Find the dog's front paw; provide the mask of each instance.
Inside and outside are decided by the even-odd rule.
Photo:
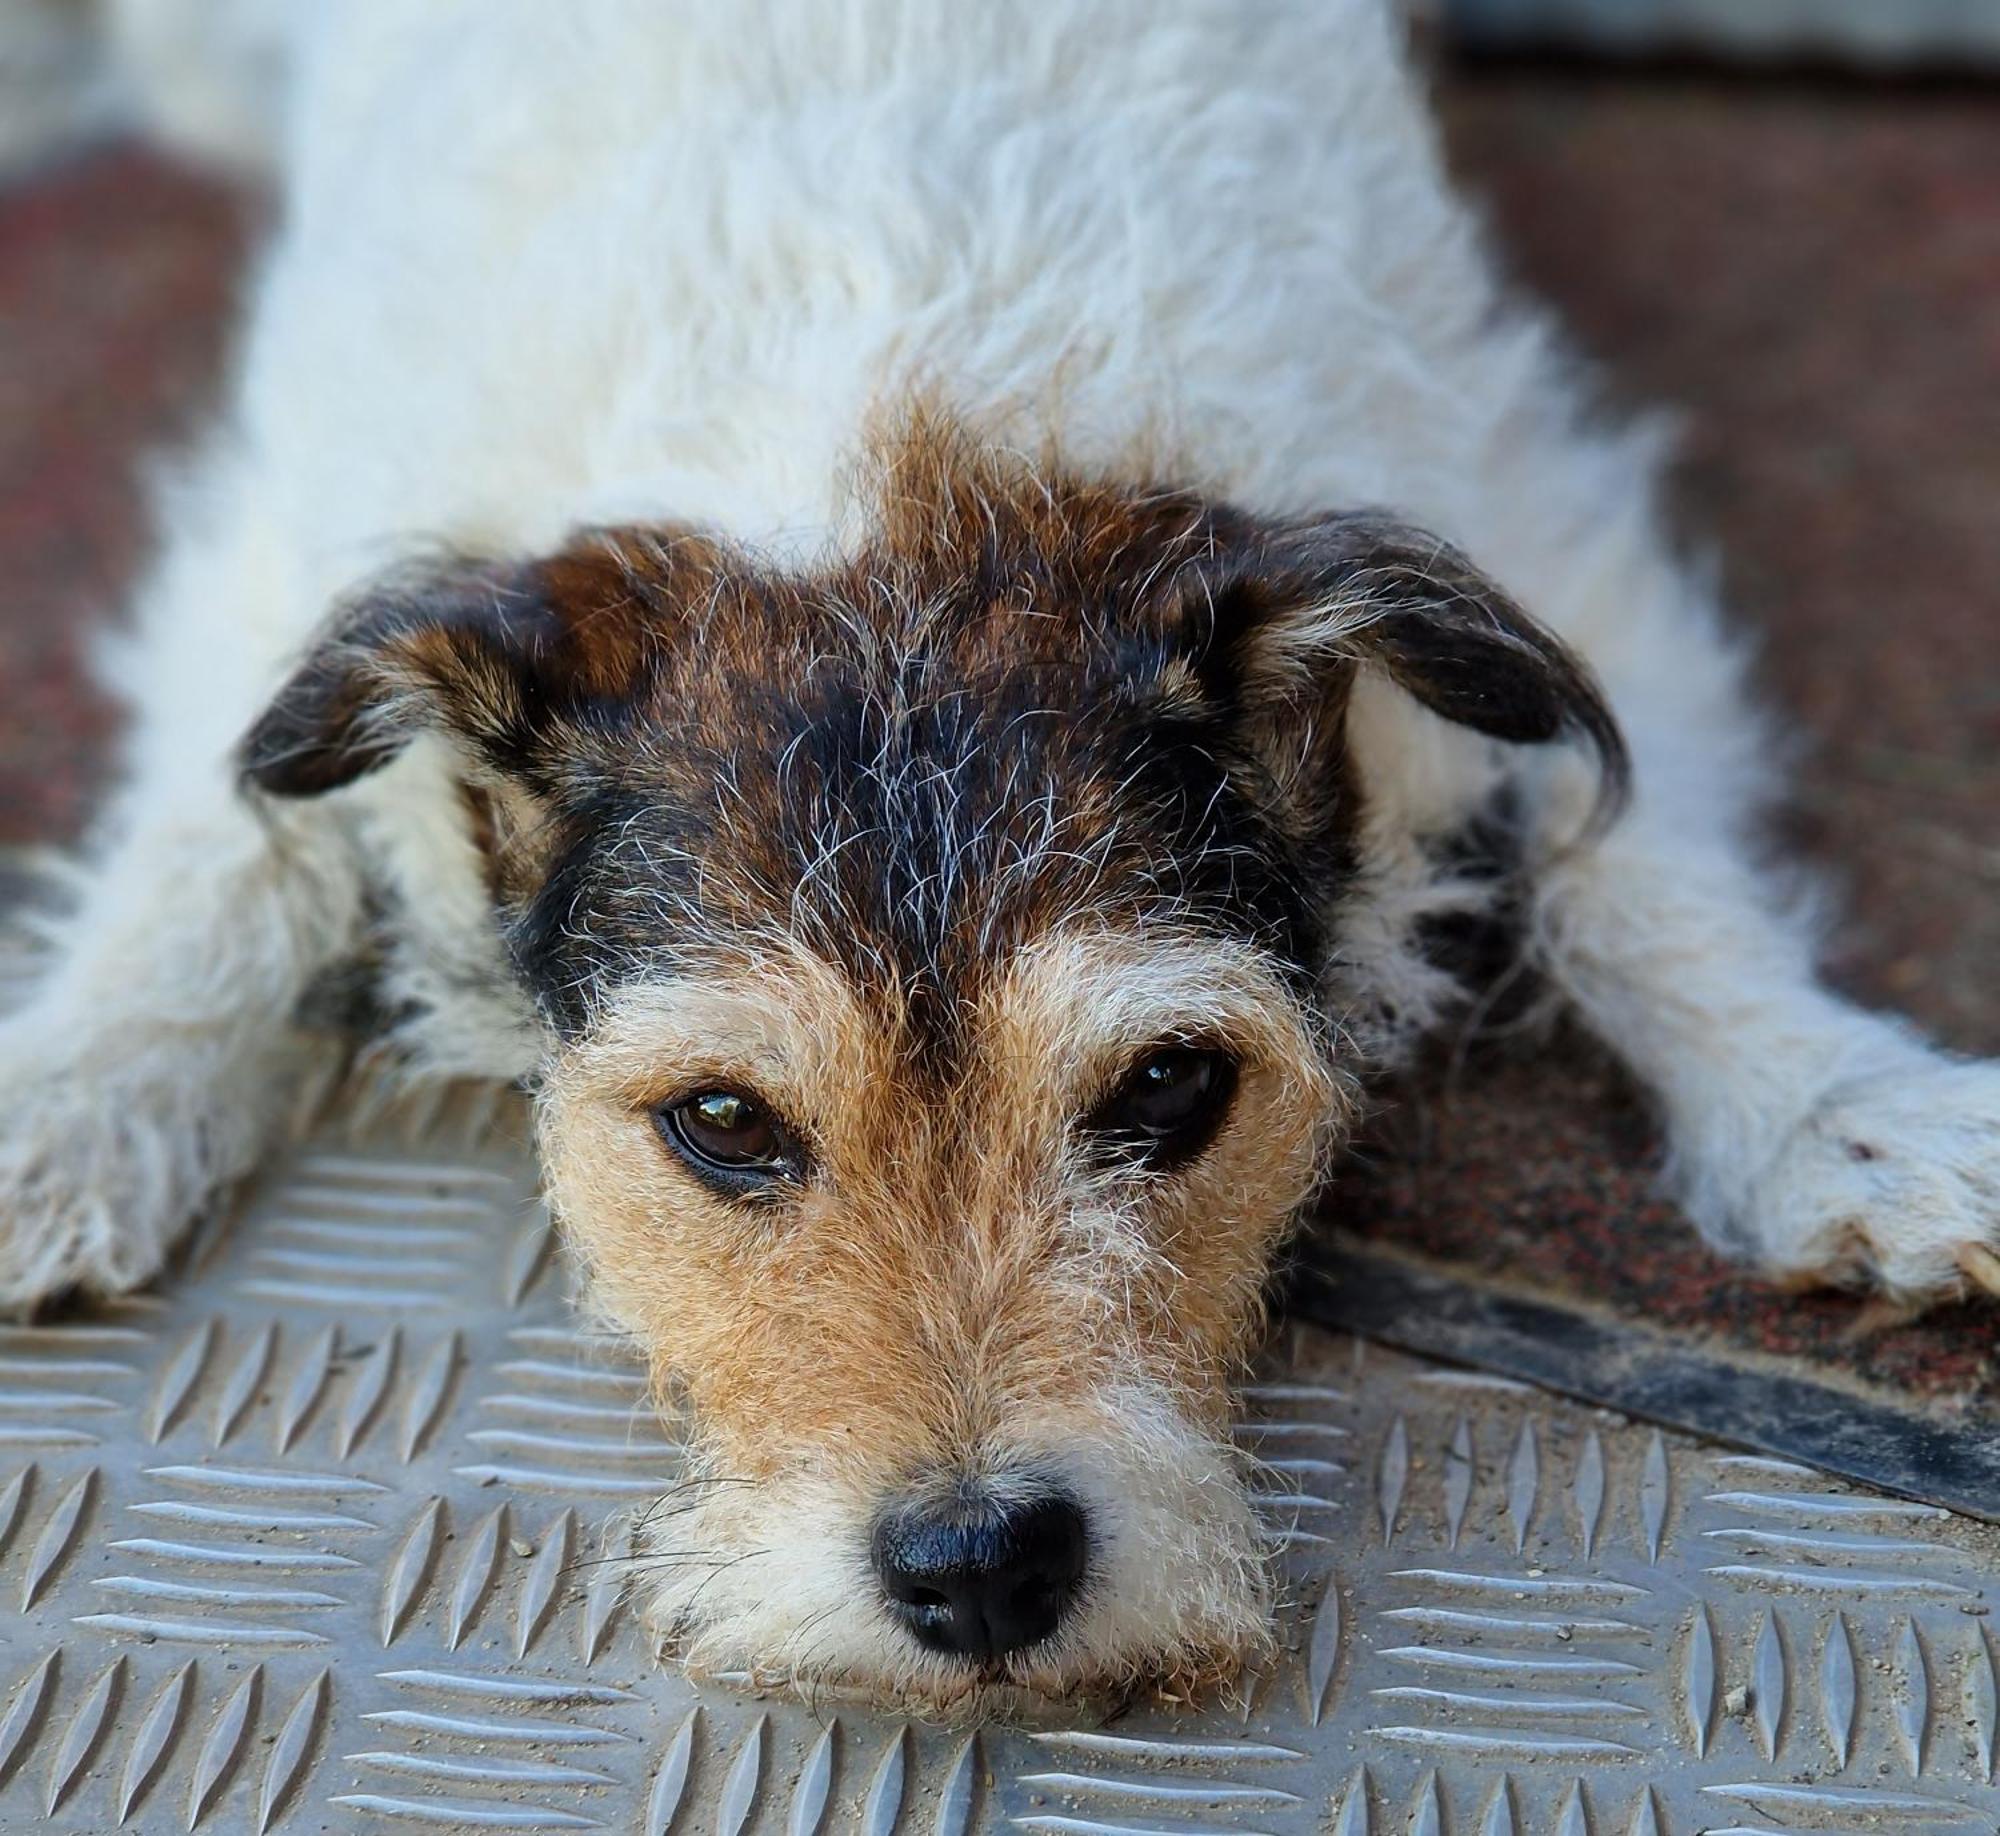
[[[171,1245],[208,1195],[205,1144],[197,1119],[187,1113],[189,1093],[134,1089],[113,1057],[98,1068],[22,1048],[28,1043],[0,1028],[0,1308],[17,1309],[73,1288],[106,1295],[134,1287],[156,1273]]]
[[[1927,1298],[1962,1290],[1968,1281],[2000,1295],[2000,1063],[1963,1062],[1924,1053],[1893,1069],[1835,1087],[1811,1110],[1749,1193],[1741,1217],[1774,1273],[1846,1285],[1869,1282],[1898,1297]]]

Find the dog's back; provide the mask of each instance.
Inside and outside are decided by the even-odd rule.
[[[1263,511],[1393,502],[1476,548],[1559,626],[1570,621],[1542,553],[1590,536],[1603,477],[1520,485],[1522,445],[1550,437],[1550,367],[1534,326],[1501,314],[1466,218],[1444,187],[1380,0],[1160,9],[1123,0],[965,8],[933,0],[665,7],[615,0],[576,7],[389,1],[343,5],[298,38],[285,166],[289,219],[270,263],[243,409],[263,464],[288,477],[326,571],[301,593],[311,610],[403,538],[554,543],[573,525],[658,510],[800,553],[840,526],[847,465],[873,409],[914,387],[936,388],[995,437],[1038,449],[1053,437],[1084,467],[1148,465]]]

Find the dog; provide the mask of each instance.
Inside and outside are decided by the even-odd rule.
[[[1002,1696],[1228,1675],[1270,1637],[1266,1568],[1227,1423],[1273,1265],[1378,1075],[1475,998],[1432,943],[1507,904],[1521,955],[1657,1100],[1675,1192],[1709,1242],[1767,1272],[1928,1297],[2000,1278],[2000,1067],[1955,1059],[1815,981],[1812,914],[1759,848],[1772,748],[1710,590],[1661,533],[1658,441],[1593,418],[1549,323],[1500,292],[1473,219],[1448,189],[1391,10],[1382,2],[798,0],[353,0],[309,9],[128,0],[111,17],[127,94],[169,138],[273,172],[281,215],[254,287],[229,406],[166,500],[164,540],[110,674],[134,712],[125,778],[0,1038],[0,1290],[12,1304],[144,1283],[188,1222],[259,1164],[340,1050],[327,1014],[368,1014],[372,1054],[415,1082],[474,1077],[530,1086],[548,1197],[597,1309],[692,1408],[699,1441],[685,1486],[641,1523],[647,1610],[689,1663],[961,1707]]]

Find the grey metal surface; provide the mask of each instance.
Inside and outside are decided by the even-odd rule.
[[[1267,1462],[1265,1507],[1286,1577],[1286,1657],[1239,1702],[1193,1710],[1149,1702],[1105,1724],[969,1731],[691,1684],[656,1662],[596,1550],[595,1525],[671,1477],[676,1449],[641,1409],[636,1375],[567,1316],[562,1267],[516,1151],[439,1146],[318,1145],[302,1153],[158,1295],[67,1323],[0,1329],[0,1831],[891,1831],[1476,1833],[1987,1831],[1998,1827],[2000,1549],[1988,1527],[1645,1428],[1531,1390],[1300,1328],[1248,1399],[1247,1441]]]

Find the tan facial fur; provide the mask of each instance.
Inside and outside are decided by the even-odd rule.
[[[1049,1645],[1009,1660],[1006,1681],[1050,1689],[1153,1672],[1225,1670],[1264,1635],[1264,1597],[1253,1526],[1226,1435],[1227,1383],[1253,1339],[1273,1247],[1313,1180],[1347,1094],[1313,1027],[1255,951],[1209,939],[1057,935],[1019,952],[977,999],[962,1063],[944,1083],[904,1049],[896,1014],[796,946],[745,951],[706,974],[624,990],[591,1037],[564,1053],[544,1089],[540,1127],[552,1197],[604,1310],[645,1349],[659,1382],[691,1403],[700,1438],[696,1481],[643,1527],[654,1614],[694,1661],[951,1699],[997,1679],[924,1654],[884,1614],[868,1563],[868,1525],[902,1489],[944,1472],[1004,1483],[1019,1469],[1055,1473],[1086,1500],[1095,1538],[1082,1600]],[[1177,1172],[1115,1176],[1086,1161],[1074,1124],[1139,1053],[1174,1037],[1226,1046],[1242,1067],[1227,1120],[1202,1156]],[[718,1197],[687,1172],[656,1131],[654,1106],[711,1083],[754,1090],[813,1145],[813,1170],[798,1190],[765,1202]]]

